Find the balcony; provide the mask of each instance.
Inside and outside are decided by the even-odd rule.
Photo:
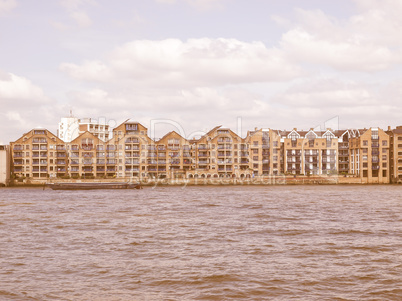
[[[23,150],[23,146],[19,145],[14,145],[13,150]]]
[[[79,165],[79,160],[71,160],[70,164],[73,165]]]
[[[35,143],[42,143],[46,144],[47,142],[46,138],[33,138],[32,142]]]
[[[220,143],[230,143],[233,141],[229,138],[218,138],[217,142]]]
[[[130,172],[138,172],[139,170],[139,168],[136,168],[126,167],[125,171]]]
[[[126,143],[130,143],[137,144],[139,143],[139,139],[137,138],[127,138],[125,142]]]
[[[88,151],[93,150],[93,148],[94,148],[92,144],[82,144],[81,147],[82,149]]]
[[[107,166],[108,165],[112,165],[117,163],[117,160],[113,159],[110,159],[106,161]]]
[[[301,159],[299,158],[295,158],[297,159],[293,158],[287,158],[287,163],[301,163]]]
[[[90,159],[85,159],[81,162],[85,165],[90,165],[94,162]]]

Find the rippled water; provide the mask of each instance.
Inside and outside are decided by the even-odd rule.
[[[146,188],[142,190],[56,191],[31,188],[17,188],[0,189],[0,300],[292,300],[402,300],[402,186],[317,186],[211,187],[168,187]]]

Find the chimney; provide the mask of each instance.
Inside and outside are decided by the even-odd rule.
[[[388,131],[391,131],[391,126],[388,126]]]

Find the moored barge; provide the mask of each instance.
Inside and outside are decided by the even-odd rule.
[[[44,185],[54,190],[84,190],[105,189],[142,189],[142,188],[141,184],[130,183],[124,182],[99,182],[95,183],[48,183]]]

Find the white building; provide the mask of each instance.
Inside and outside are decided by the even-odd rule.
[[[91,118],[87,118],[79,119],[75,117],[71,116],[67,117],[61,118],[58,128],[58,137],[65,142],[70,142],[76,138],[81,134],[87,131],[91,133],[103,141],[108,141],[112,136],[112,132],[108,124],[103,120],[96,120]]]
[[[9,185],[10,175],[10,161],[9,146],[5,145],[0,145],[0,186],[4,186],[3,185],[7,186]]]
[[[75,117],[69,116],[71,117],[66,117],[62,118],[58,125],[58,137],[61,139],[65,142],[70,142],[79,136],[79,119]]]

